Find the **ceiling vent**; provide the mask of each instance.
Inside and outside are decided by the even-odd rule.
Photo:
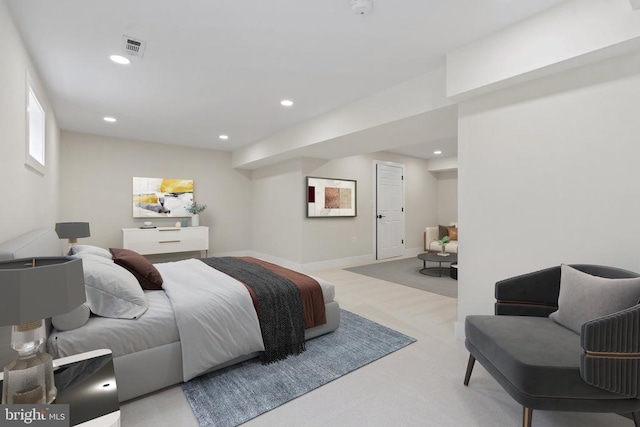
[[[130,56],[143,57],[146,45],[146,42],[141,40],[137,39],[124,35],[122,36],[123,51],[124,53]]]

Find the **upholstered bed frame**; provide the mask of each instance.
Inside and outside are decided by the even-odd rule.
[[[183,378],[181,344],[179,341],[173,343],[117,357],[114,360],[119,399],[122,402],[181,382]],[[0,260],[12,259],[36,256],[59,256],[62,252],[61,242],[53,229],[42,228],[17,237],[0,245]],[[325,304],[327,324],[306,330],[305,334],[306,340],[328,333],[338,328],[340,319],[340,308],[336,300]],[[10,347],[10,327],[0,327],[0,363],[2,367],[15,358],[16,354]],[[255,357],[258,353],[252,353],[232,360],[223,364],[213,367],[210,371],[217,370]]]

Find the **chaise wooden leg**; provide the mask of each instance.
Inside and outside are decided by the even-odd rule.
[[[635,427],[640,427],[640,411],[636,411],[636,412],[631,413],[633,421],[634,421]]]
[[[527,407],[523,407],[523,427],[531,427],[532,423],[532,417],[533,409]]]
[[[470,354],[467,367],[466,374],[464,380],[464,385],[468,387],[468,385],[473,368],[476,360],[474,356]]]

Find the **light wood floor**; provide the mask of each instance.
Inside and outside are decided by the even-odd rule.
[[[244,424],[249,427],[268,426],[510,426],[521,426],[522,409],[502,389],[478,363],[475,368],[468,388],[462,385],[468,356],[463,343],[454,338],[453,331],[457,311],[455,299],[375,279],[338,269],[312,273],[333,283],[336,288],[336,299],[343,308],[416,338],[417,342],[355,371]],[[122,405],[122,426],[198,426],[179,385]],[[533,427],[560,427],[633,426],[632,421],[617,415],[534,411]]]

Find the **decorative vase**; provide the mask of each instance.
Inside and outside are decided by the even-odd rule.
[[[191,220],[191,224],[194,228],[195,227],[199,226],[199,214],[193,214]]]
[[[439,255],[444,256],[448,255],[445,250],[445,245],[444,245],[442,246],[441,247],[441,253],[440,251]]]

